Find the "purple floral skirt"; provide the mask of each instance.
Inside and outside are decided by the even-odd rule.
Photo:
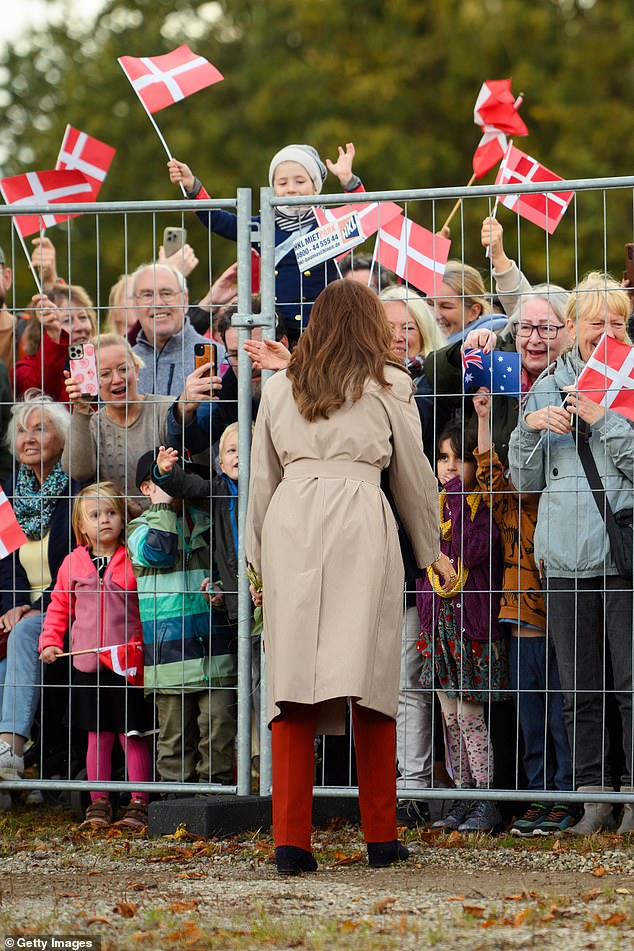
[[[461,636],[457,630],[451,599],[442,599],[436,631],[433,635],[422,632],[416,645],[422,656],[420,684],[427,689],[434,687],[444,690],[450,698],[458,698],[472,702],[500,701],[509,698],[508,651],[505,638],[482,642]]]

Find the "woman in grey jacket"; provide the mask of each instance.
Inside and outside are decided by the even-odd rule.
[[[630,311],[627,293],[609,276],[593,272],[572,292],[566,311],[566,324],[575,344],[535,382],[527,401],[525,413],[510,438],[509,457],[511,478],[518,491],[541,493],[535,537],[535,561],[540,569],[547,598],[548,622],[556,653],[564,699],[564,716],[574,760],[574,773],[577,789],[593,794],[612,791],[612,782],[606,778],[608,749],[604,701],[606,671],[611,662],[615,695],[621,716],[625,762],[620,791],[633,793],[633,803],[626,804],[618,833],[634,832],[634,787],[632,783],[632,583],[618,575],[604,521],[594,501],[573,437],[587,438],[613,511],[632,507],[634,484],[634,425],[627,418],[576,391],[577,379],[604,332],[627,343],[626,322]],[[615,825],[610,802],[585,803],[583,819],[567,831],[586,835]]]

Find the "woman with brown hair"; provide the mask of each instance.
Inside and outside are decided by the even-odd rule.
[[[395,722],[398,700],[402,616],[403,570],[395,519],[379,485],[382,470],[388,468],[391,491],[421,568],[430,564],[449,587],[456,571],[440,552],[436,480],[423,453],[420,425],[409,376],[391,351],[391,331],[377,295],[355,282],[340,280],[328,285],[315,301],[309,326],[297,345],[287,370],[277,373],[264,388],[253,441],[247,533],[247,555],[257,579],[262,581],[269,717],[272,731],[273,781],[273,818],[277,868],[282,875],[317,869],[310,848],[315,733],[343,733],[347,698],[351,700],[362,821],[370,866],[383,867],[409,854],[396,840],[396,779]],[[261,597],[252,585],[254,602]]]

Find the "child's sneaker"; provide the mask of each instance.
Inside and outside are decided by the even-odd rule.
[[[564,831],[576,823],[579,817],[579,810],[570,804],[555,804],[535,827],[532,834],[534,836],[544,836],[555,835]]]
[[[458,831],[465,832],[490,832],[502,823],[502,817],[496,802],[489,800],[477,800],[471,803],[471,807],[463,823],[458,826]]]
[[[136,799],[132,799],[126,809],[123,817],[114,824],[115,828],[132,831],[139,831],[146,828],[148,824],[148,807],[145,801]]]
[[[397,802],[396,816],[397,826],[406,826],[411,827],[428,825],[430,821],[429,805],[424,800],[402,800]]]
[[[15,754],[11,745],[4,741],[0,741],[0,779],[6,780],[23,779],[24,765],[24,758]]]
[[[515,822],[511,828],[510,833],[517,836],[531,836],[535,833],[535,829],[542,820],[549,815],[550,810],[548,805],[541,803],[531,803],[526,812],[519,818]]]
[[[471,808],[471,801],[466,799],[453,800],[450,804],[447,813],[440,819],[434,822],[432,828],[439,829],[456,830],[465,820]]]
[[[112,807],[109,798],[99,798],[91,803],[87,809],[85,819],[78,828],[83,829],[91,829],[95,830],[109,826],[112,821]]]

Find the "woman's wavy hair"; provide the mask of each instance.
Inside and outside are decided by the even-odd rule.
[[[293,352],[286,374],[292,383],[293,397],[302,416],[310,422],[322,418],[326,419],[347,400],[357,401],[361,396],[368,378],[383,387],[391,386],[385,376],[385,364],[390,363],[400,364],[393,352],[391,330],[382,305],[375,293],[357,282],[346,280],[338,280],[326,286],[318,296],[313,306],[309,324]]]

